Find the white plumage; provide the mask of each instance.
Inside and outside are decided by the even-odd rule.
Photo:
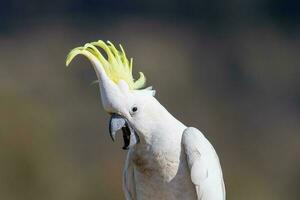
[[[87,57],[91,62],[98,78],[103,108],[112,116],[110,121],[109,132],[114,141],[117,130],[122,129],[124,141],[124,149],[129,149],[124,170],[123,187],[126,200],[225,200],[225,191],[222,173],[218,157],[213,147],[200,131],[195,128],[187,127],[171,115],[154,97],[155,92],[151,87],[144,89],[140,89],[145,83],[145,76],[141,73],[140,79],[134,81],[132,74],[132,62],[129,63],[122,47],[122,51],[118,51],[112,43],[107,44],[102,41],[88,43],[82,47],[75,48],[69,53],[66,63],[69,64],[76,55],[81,54]],[[96,46],[101,48],[106,52],[108,59],[106,60],[97,49]]]
[[[127,200],[146,200],[155,199],[178,200],[196,200],[225,200],[225,191],[222,173],[218,157],[214,149],[210,143],[198,129],[190,127],[188,128],[178,121],[168,112],[152,97],[148,97],[149,101],[143,101],[144,105],[140,118],[144,118],[131,122],[139,128],[141,122],[147,133],[138,133],[141,137],[141,142],[135,145],[128,153],[125,165],[124,174],[124,191]],[[148,128],[144,127],[149,124]]]

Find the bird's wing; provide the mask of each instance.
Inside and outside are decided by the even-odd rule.
[[[129,150],[128,154],[127,152],[127,157],[125,163],[125,165],[123,173],[123,190],[125,195],[125,199],[128,200],[136,200],[136,192],[134,176],[134,172],[132,163],[131,158],[131,151]]]
[[[182,141],[184,150],[186,155],[191,177],[192,182],[195,186],[198,200],[225,200],[225,190],[222,172],[219,160],[217,155],[213,147],[209,142],[199,130],[195,128],[189,127],[184,130]]]

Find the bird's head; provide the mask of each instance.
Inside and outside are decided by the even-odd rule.
[[[143,114],[144,109],[150,110],[150,106],[146,106],[148,101],[152,101],[155,91],[150,87],[144,89],[146,80],[144,74],[140,72],[137,80],[134,79],[132,73],[132,67],[133,61],[132,59],[128,60],[124,50],[120,44],[120,51],[109,41],[106,43],[100,40],[99,41],[88,43],[81,47],[74,48],[68,55],[66,61],[67,67],[76,55],[83,55],[89,59],[96,73],[98,80],[101,96],[103,108],[112,116],[109,123],[109,131],[113,140],[115,140],[116,132],[121,129],[123,133],[124,144],[123,149],[127,149],[139,142],[138,132],[142,132],[143,127],[143,123],[141,123],[141,118],[146,119],[148,117]],[[104,55],[100,53],[104,51]]]

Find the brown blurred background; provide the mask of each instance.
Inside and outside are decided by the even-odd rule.
[[[134,72],[143,71],[148,79],[148,85],[153,85],[157,92],[157,98],[174,115],[188,126],[194,126],[202,130],[214,145],[221,160],[227,188],[228,200],[297,200],[300,195],[300,25],[300,3],[292,0],[231,0],[227,1],[215,0],[172,0],[131,1],[117,0],[55,0],[43,2],[39,0],[14,0],[6,1],[0,0],[0,200],[112,200],[123,199],[121,184],[121,175],[126,151],[121,150],[122,139],[118,138],[117,143],[112,143],[108,134],[108,116],[102,109],[97,85],[89,85],[96,77],[88,61],[78,57],[69,68],[65,68],[65,56],[71,48],[99,39],[122,43],[130,57],[134,57]]]

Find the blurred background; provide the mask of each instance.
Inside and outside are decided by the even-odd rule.
[[[101,39],[123,44],[129,57],[134,57],[134,71],[144,71],[149,85],[153,85],[157,92],[157,98],[172,114],[188,126],[198,127],[214,145],[221,160],[227,191],[227,200],[262,200],[299,199],[300,193],[300,19],[300,2],[291,0],[188,0],[184,1],[176,0],[127,1],[121,0],[53,0],[49,1],[31,0],[0,0],[0,200],[97,200],[102,199],[111,200],[124,199],[121,186],[121,175],[126,152],[121,149],[122,143],[121,136],[115,144],[110,139],[108,132],[108,116],[102,108],[97,85],[90,85],[96,77],[88,61],[81,57],[76,58],[69,69],[65,67],[65,58],[69,50],[86,42]]]

